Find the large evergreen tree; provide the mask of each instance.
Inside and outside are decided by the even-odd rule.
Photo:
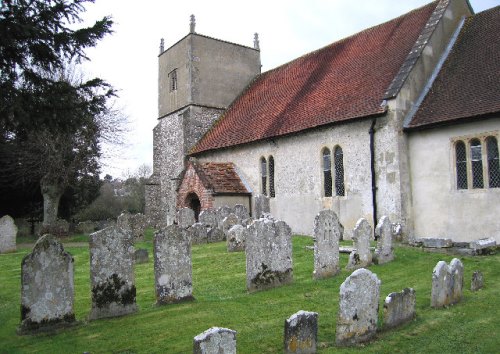
[[[85,49],[95,46],[105,35],[111,33],[112,19],[105,17],[90,27],[74,29],[80,21],[79,15],[85,10],[84,3],[93,3],[93,0],[3,0],[0,11],[0,102],[0,186],[13,188],[17,182],[29,183],[38,182],[44,199],[44,226],[48,228],[57,219],[59,200],[68,186],[84,178],[98,174],[100,152],[99,141],[106,125],[103,119],[109,111],[107,104],[114,91],[107,83],[97,78],[85,81],[71,79],[67,74],[67,63],[88,59],[85,54]]]

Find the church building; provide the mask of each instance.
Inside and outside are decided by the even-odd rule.
[[[198,215],[200,211],[225,205],[243,204],[252,211],[254,198],[259,195],[268,196],[271,214],[290,225],[295,234],[312,235],[314,216],[322,209],[333,209],[346,230],[344,238],[349,238],[358,219],[364,216],[373,226],[382,215],[387,215],[407,242],[422,237],[441,237],[463,242],[491,236],[500,242],[500,174],[499,159],[500,117],[500,6],[475,14],[467,0],[438,0],[401,16],[333,43],[262,74],[257,34],[252,48],[197,34],[192,16],[190,33],[167,49],[160,48],[159,63],[158,124],[154,130],[154,163],[146,197],[146,213],[157,224],[172,224],[178,208],[189,207]]]

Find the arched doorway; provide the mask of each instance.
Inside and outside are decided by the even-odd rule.
[[[186,198],[186,205],[191,209],[194,211],[195,219],[197,223],[199,220],[199,216],[201,209],[201,203],[196,193],[189,193]]]

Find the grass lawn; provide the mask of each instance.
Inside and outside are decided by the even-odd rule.
[[[0,353],[192,353],[192,338],[212,326],[226,327],[237,331],[237,353],[283,353],[284,320],[299,310],[319,312],[319,353],[500,353],[500,255],[477,257],[459,257],[464,264],[465,270],[464,298],[462,302],[449,308],[437,310],[430,308],[431,277],[433,268],[439,260],[450,262],[453,256],[424,252],[417,248],[397,247],[395,261],[381,266],[372,265],[369,269],[382,280],[379,327],[382,323],[383,299],[391,292],[400,291],[405,287],[414,287],[417,298],[417,319],[396,330],[379,332],[375,340],[357,348],[335,348],[335,330],[340,285],[350,273],[344,270],[334,278],[317,281],[312,280],[313,252],[305,247],[314,245],[311,238],[296,236],[293,240],[294,283],[290,285],[252,294],[246,292],[245,253],[227,253],[225,243],[193,245],[193,280],[195,301],[159,307],[155,306],[151,233],[135,248],[148,248],[150,256],[150,263],[137,265],[135,269],[137,293],[138,313],[124,317],[87,322],[86,317],[90,310],[89,255],[87,247],[66,247],[75,259],[75,314],[81,325],[52,334],[18,336],[15,331],[20,322],[20,261],[31,249],[23,248],[14,253],[0,255]],[[485,288],[477,292],[470,292],[470,279],[474,270],[482,270],[485,280]],[[342,254],[341,267],[347,265],[347,255]]]

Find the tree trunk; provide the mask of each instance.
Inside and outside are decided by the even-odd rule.
[[[52,225],[54,225],[57,220],[59,203],[61,197],[64,191],[64,186],[55,178],[53,179],[45,175],[40,182],[43,197],[44,205],[43,213],[44,211],[43,226],[43,230],[50,230]]]

